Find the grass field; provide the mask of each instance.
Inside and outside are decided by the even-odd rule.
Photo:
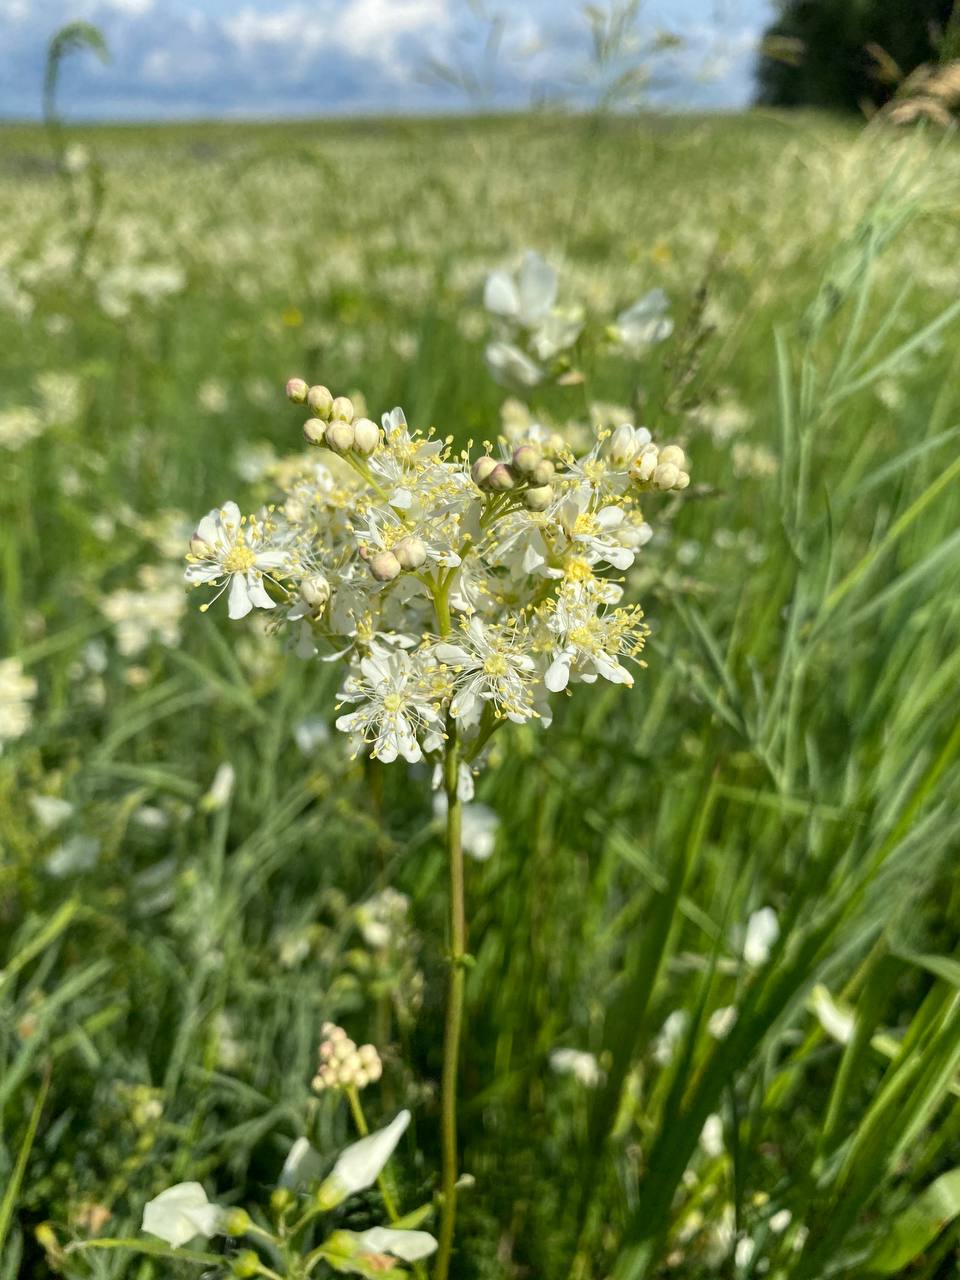
[[[960,161],[953,141],[856,129],[812,116],[698,119],[544,118],[68,130],[64,164],[41,129],[0,130],[0,1277],[167,1278],[198,1273],[185,1262],[69,1243],[138,1236],[143,1203],[174,1182],[199,1179],[221,1205],[267,1203],[292,1141],[305,1134],[328,1162],[354,1131],[342,1097],[310,1093],[323,1021],[379,1047],[385,1074],[362,1095],[372,1125],[409,1106],[414,1121],[390,1168],[403,1211],[431,1202],[438,1186],[440,1046],[446,969],[443,836],[426,767],[355,760],[333,725],[338,669],[299,660],[262,627],[200,612],[183,588],[183,557],[198,517],[231,498],[247,511],[270,497],[303,422],[282,391],[291,374],[363,398],[371,417],[402,404],[411,423],[479,443],[528,411],[487,375],[484,278],[534,247],[558,268],[561,301],[582,303],[601,337],[574,352],[581,380],[525,392],[533,418],[575,433],[588,418],[643,423],[693,460],[689,490],[649,498],[655,536],[629,572],[651,627],[646,669],[629,692],[602,682],[557,703],[553,728],[509,727],[479,779],[469,831],[495,848],[467,865],[470,964],[460,1077],[461,1189],[454,1277],[587,1278],[955,1276],[960,1242],[960,532],[960,307]],[[668,293],[674,335],[634,360],[602,341],[605,322],[653,287]],[[379,1191],[351,1200],[340,1224],[361,1229],[383,1219]]]

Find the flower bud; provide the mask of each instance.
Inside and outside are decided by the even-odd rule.
[[[252,1250],[245,1250],[233,1258],[230,1264],[231,1274],[241,1280],[247,1280],[251,1277],[255,1277],[262,1274],[261,1262],[257,1254]]]
[[[677,490],[684,490],[690,485],[690,476],[688,472],[681,470],[678,478],[675,482],[673,487]]]
[[[380,442],[381,434],[380,427],[374,422],[368,418],[361,418],[353,423],[354,435],[354,448],[364,456],[369,456],[375,451]]]
[[[496,461],[488,455],[484,455],[476,460],[473,464],[471,470],[471,475],[475,483],[478,487],[485,488],[487,480],[497,465]]]
[[[625,466],[632,462],[638,452],[636,434],[632,425],[624,422],[614,430],[609,443],[609,455],[612,462],[617,466]]]
[[[407,536],[398,542],[393,549],[393,553],[404,570],[416,570],[424,564],[427,556],[426,546],[420,538],[413,536]]]
[[[296,1197],[289,1187],[284,1186],[274,1189],[270,1197],[270,1204],[271,1210],[275,1217],[279,1218],[296,1204]]]
[[[190,544],[190,551],[193,556],[200,558],[204,558],[212,555],[212,549],[206,541],[200,537],[197,532],[191,537]]]
[[[306,402],[309,390],[308,384],[302,378],[292,378],[287,381],[285,389],[286,395],[289,400],[296,404],[302,404]]]
[[[354,430],[351,423],[341,418],[337,417],[327,424],[324,436],[325,443],[331,450],[339,454],[346,454],[351,450],[354,444]]]
[[[306,400],[308,407],[315,416],[328,420],[331,415],[331,410],[333,403],[333,398],[329,389],[322,385],[316,385],[309,388]]]
[[[305,603],[316,613],[321,612],[326,606],[330,599],[331,591],[329,582],[323,575],[318,573],[303,579],[300,585],[300,594]]]
[[[324,442],[326,424],[320,417],[313,417],[304,422],[303,433],[304,437],[308,443],[315,445],[322,445]]]
[[[488,475],[486,481],[486,487],[495,492],[505,492],[516,488],[516,476],[511,467],[504,463],[498,463]]]
[[[370,1078],[366,1070],[362,1067],[356,1069],[353,1073],[353,1084],[355,1088],[359,1090],[365,1088],[370,1082]]]
[[[531,483],[536,486],[544,486],[550,484],[555,476],[556,470],[553,462],[548,459],[541,459],[529,477]]]
[[[351,424],[355,416],[355,411],[353,403],[347,396],[338,396],[332,401],[331,416],[334,419],[342,419]]]
[[[512,458],[513,467],[523,476],[531,476],[535,471],[538,465],[543,460],[539,450],[530,444],[522,444],[514,452]]]
[[[664,463],[660,462],[653,473],[653,483],[656,488],[662,490],[668,490],[673,488],[680,475],[679,468],[673,463]]]
[[[546,510],[554,498],[554,491],[551,485],[537,486],[528,488],[522,492],[522,500],[527,509],[538,512]]]
[[[659,457],[660,464],[673,464],[681,471],[686,465],[686,458],[683,449],[676,445],[669,445],[660,450]]]
[[[383,582],[391,581],[400,575],[402,568],[400,561],[393,552],[388,551],[375,554],[369,561],[370,570],[376,580]]]
[[[659,451],[656,446],[651,444],[645,447],[633,465],[632,472],[633,477],[640,483],[646,483],[650,481],[658,464]]]
[[[245,1234],[251,1226],[251,1220],[249,1215],[243,1208],[232,1208],[226,1212],[223,1221],[223,1230],[226,1235],[237,1237]]]

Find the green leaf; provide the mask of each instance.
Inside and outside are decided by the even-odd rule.
[[[938,1178],[924,1190],[911,1206],[898,1216],[885,1230],[885,1238],[869,1257],[865,1265],[868,1271],[882,1275],[891,1275],[901,1270],[936,1238],[944,1228],[960,1214],[960,1168],[956,1168]]]

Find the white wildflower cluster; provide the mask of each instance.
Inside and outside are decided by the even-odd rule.
[[[340,1026],[327,1022],[321,1029],[322,1040],[318,1049],[319,1065],[311,1086],[315,1092],[320,1093],[328,1089],[364,1088],[369,1084],[379,1080],[382,1074],[382,1063],[376,1047],[371,1044],[357,1045]]]
[[[350,668],[340,692],[338,728],[379,761],[438,759],[455,730],[462,763],[473,765],[494,730],[506,722],[551,721],[550,695],[600,679],[630,687],[648,631],[638,604],[624,604],[621,578],[652,533],[638,505],[645,492],[685,489],[689,482],[686,457],[677,445],[658,447],[643,427],[596,428],[589,448],[578,458],[561,443],[489,446],[473,462],[445,441],[410,429],[400,408],[383,415],[381,425],[356,414],[352,400],[294,378],[286,395],[310,411],[303,434],[319,450],[274,470],[284,492],[277,503],[245,517],[231,501],[202,518],[191,541],[186,574],[189,584],[227,594],[229,617],[241,618],[256,608],[269,611],[301,655],[346,658]]]
[[[26,733],[32,722],[31,703],[37,692],[37,683],[35,679],[24,674],[21,662],[16,658],[0,659],[0,752],[2,752],[4,742],[16,739]]]
[[[500,334],[486,346],[485,359],[490,375],[501,385],[530,389],[551,377],[579,379],[570,370],[570,353],[580,338],[586,322],[582,305],[558,305],[558,274],[538,252],[527,250],[516,275],[499,269],[488,276],[484,292],[484,306],[496,318]],[[661,288],[651,290],[618,315],[605,329],[608,342],[625,354],[637,358],[672,334],[668,297]]]

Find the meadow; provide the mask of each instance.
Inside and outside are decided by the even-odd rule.
[[[408,1107],[414,1118],[390,1169],[403,1210],[431,1204],[438,1190],[440,1046],[446,978],[444,839],[428,768],[355,759],[334,722],[339,670],[292,654],[265,626],[200,612],[182,577],[197,518],[232,498],[248,511],[269,500],[305,443],[283,385],[294,375],[348,394],[374,418],[400,404],[410,422],[466,445],[536,422],[571,440],[590,423],[641,422],[691,459],[691,486],[643,499],[656,533],[627,573],[652,631],[632,690],[600,682],[556,703],[552,728],[513,724],[498,735],[464,816],[469,957],[460,1072],[461,1194],[452,1275],[464,1279],[951,1277],[960,1248],[960,534],[957,530],[960,426],[960,160],[953,139],[760,113],[714,118],[563,116],[405,121],[0,131],[0,1276],[156,1280],[198,1273],[174,1257],[78,1246],[97,1238],[138,1239],[143,1204],[175,1182],[199,1180],[220,1205],[269,1203],[292,1142],[307,1135],[327,1167],[355,1129],[343,1096],[310,1090],[324,1022],[378,1047],[384,1075],[362,1091],[371,1126]],[[484,281],[531,247],[556,267],[561,300],[583,306],[601,337],[573,348],[566,375],[508,392],[487,373]],[[655,288],[668,295],[672,334],[630,357],[604,340],[604,324]],[[370,1189],[342,1210],[341,1226],[360,1230],[383,1220],[381,1192]],[[235,1243],[216,1236],[207,1275],[277,1274],[238,1270]]]

